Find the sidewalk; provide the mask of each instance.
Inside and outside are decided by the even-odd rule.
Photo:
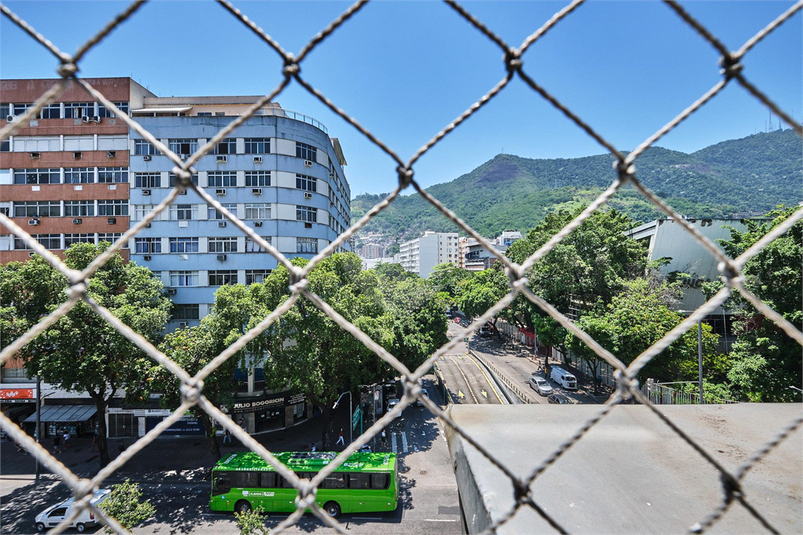
[[[201,436],[159,437],[139,452],[107,480],[112,484],[128,478],[137,482],[161,482],[182,483],[207,481],[209,471],[216,462],[210,451],[208,437]],[[308,451],[313,442],[320,450],[322,419],[312,418],[291,428],[252,436],[270,451]],[[70,446],[54,456],[79,477],[92,477],[99,471],[98,452],[92,452],[92,439],[83,437],[70,439]],[[13,441],[3,441],[0,445],[0,479],[33,479],[35,472],[35,458],[31,455],[16,451]],[[231,443],[222,444],[223,436],[217,436],[222,455],[247,449],[234,437]],[[109,454],[112,459],[119,455],[118,439],[108,439]],[[348,417],[338,411],[330,423],[340,429],[340,420]],[[42,466],[41,471],[43,481],[56,478]],[[135,443],[135,438],[127,438],[124,443],[129,447]],[[42,442],[52,454],[51,440]],[[336,434],[329,438],[333,445],[337,438]],[[342,451],[343,447],[338,445],[333,451]]]

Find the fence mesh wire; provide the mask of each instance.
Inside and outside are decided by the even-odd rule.
[[[194,406],[198,406],[269,463],[297,489],[296,511],[274,528],[275,534],[294,524],[307,509],[339,533],[346,534],[346,528],[314,503],[317,486],[352,454],[389,424],[406,406],[417,399],[476,448],[509,478],[516,492],[516,505],[485,530],[493,533],[523,507],[530,507],[560,533],[568,530],[536,503],[529,486],[612,410],[617,403],[632,396],[646,406],[720,473],[722,499],[715,509],[688,529],[701,533],[715,524],[734,502],[738,502],[770,532],[778,532],[755,504],[750,503],[740,487],[746,473],[803,423],[803,415],[794,419],[735,471],[728,471],[707,451],[655,407],[641,391],[635,376],[647,363],[727,299],[734,289],[793,339],[803,346],[803,333],[743,286],[742,269],[746,262],[803,218],[801,208],[740,256],[732,259],[641,183],[633,164],[644,151],[698,110],[730,84],[737,83],[802,136],[803,127],[745,77],[742,60],[756,44],[803,8],[803,0],[794,4],[734,52],[673,0],[663,1],[672,11],[720,53],[721,80],[626,156],[531,77],[520,58],[528,48],[585,2],[575,0],[559,11],[516,47],[510,46],[455,0],[443,0],[462,18],[502,50],[505,76],[475,103],[423,145],[407,162],[301,76],[300,66],[313,49],[357,14],[369,0],[358,0],[305,45],[297,56],[284,50],[279,43],[226,0],[217,2],[284,60],[279,85],[224,128],[185,161],[77,75],[81,58],[143,6],[144,0],[136,0],[73,54],[63,52],[2,3],[1,13],[52,53],[59,60],[58,79],[19,119],[0,129],[0,140],[6,139],[59,95],[68,80],[75,80],[103,105],[172,160],[177,179],[175,189],[143,219],[139,221],[83,271],[72,270],[1,212],[0,223],[69,279],[68,300],[0,353],[0,365],[67,313],[82,300],[132,342],[181,380],[183,403],[173,413],[90,479],[80,479],[4,415],[0,415],[0,427],[71,488],[77,504],[71,515],[51,531],[59,534],[87,507],[118,534],[126,533],[119,523],[89,503],[93,490]],[[191,180],[191,167],[261,107],[277,97],[292,82],[298,83],[397,162],[398,187],[304,266],[299,268]],[[291,297],[193,377],[87,294],[88,281],[96,271],[188,188],[194,190],[202,199],[277,259],[291,274]],[[416,161],[502,91],[516,76],[611,153],[618,178],[585,210],[520,265],[501,255],[481,236],[416,182],[413,176]],[[405,392],[398,406],[377,421],[312,480],[301,479],[203,396],[203,379],[292,308],[302,295],[401,374]],[[404,189],[410,186],[459,228],[494,253],[509,278],[510,292],[418,367],[411,370],[306,288],[310,271],[392,203]],[[433,402],[421,394],[421,379],[440,356],[450,352],[461,340],[505,308],[520,294],[530,300],[589,346],[616,370],[617,388],[599,411],[528,474],[516,474],[469,435]],[[526,271],[628,183],[693,236],[717,260],[724,288],[627,366],[527,286]]]

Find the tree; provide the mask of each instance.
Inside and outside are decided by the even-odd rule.
[[[160,348],[163,352],[190,375],[195,375],[225,349],[225,340],[214,335],[213,325],[217,319],[214,313],[203,318],[200,326],[181,329],[167,335]],[[219,408],[223,406],[230,405],[237,387],[235,372],[238,366],[237,357],[232,357],[205,378],[202,394],[212,404]],[[174,409],[180,406],[182,399],[180,389],[181,383],[170,371],[161,366],[154,366],[150,372],[153,382],[150,389],[162,393],[161,401],[162,405]],[[209,441],[210,452],[217,461],[221,456],[220,447],[217,440],[215,425],[210,415],[197,405],[189,410],[203,425]]]
[[[112,486],[110,496],[100,504],[99,508],[109,515],[115,518],[122,527],[130,532],[132,528],[140,524],[155,514],[155,507],[147,500],[142,501],[142,492],[137,483],[132,483],[127,478],[123,483]],[[115,533],[110,527],[105,527],[105,533]]]
[[[257,534],[262,535],[268,535],[270,531],[269,529],[265,527],[262,517],[264,511],[260,505],[253,509],[240,512],[236,511],[234,513],[238,529],[240,530],[240,535],[253,535]]]
[[[738,292],[734,292],[726,304],[740,320],[734,323],[734,331],[737,336],[730,355],[732,365],[728,375],[735,393],[740,397],[751,401],[780,402],[801,401],[801,393],[788,387],[800,387],[803,376],[801,369],[801,347],[773,322],[759,314]],[[784,235],[775,239],[744,265],[745,287],[800,330],[803,322],[800,299],[803,289],[803,268],[800,261],[803,256],[803,223],[798,222]],[[733,257],[740,255],[768,232],[780,224],[795,212],[795,208],[780,207],[769,214],[771,221],[748,221],[746,231],[731,230],[730,240],[720,242],[726,253]],[[720,282],[704,286],[709,295],[722,286]]]
[[[472,278],[472,273],[451,263],[443,263],[435,266],[427,279],[430,283],[436,292],[447,294],[452,300],[452,304],[458,304],[462,285]]]
[[[504,297],[510,291],[509,280],[499,268],[492,268],[478,272],[474,276],[463,281],[459,299],[460,309],[469,317],[480,316]]]
[[[79,301],[68,313],[20,351],[30,377],[38,375],[48,382],[68,391],[88,393],[97,410],[99,459],[103,467],[110,461],[107,445],[105,413],[110,399],[124,388],[129,399],[136,399],[142,390],[142,383],[152,363],[149,357],[83,302]],[[114,254],[91,278],[88,285],[89,296],[134,330],[153,343],[159,343],[172,303],[164,296],[161,282],[146,268],[125,262],[119,254]],[[42,258],[37,256],[22,264],[13,262],[3,267],[1,274],[0,299],[3,310],[0,315],[3,331],[12,335],[4,337],[4,345],[34,325],[42,315],[49,314],[66,300],[66,279]],[[83,269],[110,245],[104,241],[97,245],[84,243],[72,245],[65,253],[65,264],[76,270]]]

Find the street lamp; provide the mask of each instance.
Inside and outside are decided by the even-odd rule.
[[[342,392],[339,397],[333,406],[333,410],[336,409],[340,401],[344,395],[349,394],[349,408],[350,406],[349,415],[350,442],[350,445],[353,441],[353,423],[350,418],[353,418],[352,401],[352,394],[351,391]]]

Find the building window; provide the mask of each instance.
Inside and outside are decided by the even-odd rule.
[[[151,237],[145,238],[135,238],[135,252],[139,254],[146,254],[161,253],[161,238]]]
[[[246,270],[245,273],[246,281],[246,285],[264,282],[265,278],[271,274],[271,270],[267,269],[258,269],[254,270]]]
[[[128,183],[128,168],[124,167],[98,167],[98,183]]]
[[[14,171],[14,184],[57,184],[61,181],[59,168],[41,168],[39,169],[22,169]]]
[[[270,138],[245,138],[245,154],[266,154],[270,153]]]
[[[171,172],[168,176],[169,180],[169,185],[171,188],[176,186],[176,176],[175,174]],[[197,186],[198,184],[198,175],[194,174],[195,175],[191,175],[191,180],[193,184]]]
[[[230,253],[237,252],[237,237],[225,237],[223,238],[208,238],[208,253]]]
[[[265,220],[271,218],[271,208],[269,204],[261,203],[245,203],[245,220]]]
[[[105,241],[110,243],[114,243],[122,237],[123,233],[98,233],[98,243]],[[127,249],[129,248],[128,244],[128,240],[123,242],[121,249]]]
[[[311,145],[299,142],[296,142],[296,157],[301,158],[305,160],[316,161],[317,148]]]
[[[90,117],[95,115],[94,110],[95,106],[93,102],[86,102],[82,103],[64,103],[64,118],[75,118]]]
[[[21,202],[14,202],[14,217],[59,217],[61,214],[60,203],[57,201],[23,201]]]
[[[271,184],[271,175],[270,171],[245,171],[245,183],[246,187],[269,187]]]
[[[197,139],[169,139],[168,145],[170,150],[179,155],[189,155],[197,151]]]
[[[296,217],[298,221],[313,222],[317,222],[317,209],[315,208],[304,206],[296,206]]]
[[[61,107],[59,103],[51,103],[44,106],[41,111],[41,115],[40,115],[42,119],[57,119],[61,118]]]
[[[26,113],[29,108],[33,107],[33,103],[14,103],[13,106],[13,111],[11,114],[16,116],[20,116]]]
[[[9,138],[4,140],[0,140],[0,152],[10,152],[10,142]]]
[[[184,204],[179,204],[177,205],[171,205],[169,209],[169,218],[172,220],[191,220],[198,219],[198,205]]]
[[[135,139],[134,154],[137,155],[155,155],[160,154],[156,147],[148,141],[144,139]]]
[[[133,205],[133,211],[134,215],[133,219],[137,221],[144,219],[147,215],[149,213],[154,209],[156,205],[152,204],[145,205]]]
[[[236,187],[236,172],[229,171],[208,172],[208,183],[209,187]]]
[[[197,253],[199,250],[199,239],[196,237],[174,237],[169,239],[171,253]]]
[[[246,252],[266,252],[266,250],[262,247],[250,237],[246,236],[246,241],[245,246],[246,248]],[[264,236],[262,237],[268,244],[272,244],[271,237]]]
[[[296,174],[296,188],[299,189],[312,192],[317,192],[317,179],[306,175]]]
[[[214,149],[213,154],[218,155],[225,155],[236,154],[236,140],[232,138],[226,138],[221,141],[216,145]]]
[[[65,217],[91,217],[95,215],[94,201],[86,200],[81,201],[65,201],[64,206],[64,213]]]
[[[225,219],[222,212],[217,211],[213,206],[208,206],[208,216],[207,216],[209,220],[221,220]],[[237,205],[236,203],[227,203],[221,205],[230,212],[236,217],[238,216]]]
[[[213,116],[212,112],[197,112],[196,116],[201,117],[209,117]]]
[[[0,118],[4,118],[11,114],[12,109],[13,107],[11,104],[7,103],[0,103]]]
[[[76,243],[90,243],[95,244],[95,239],[94,234],[65,234],[65,243],[64,245],[65,249]]]
[[[73,184],[82,183],[94,183],[94,168],[64,168],[64,183],[66,184],[75,183]]]
[[[147,173],[135,173],[135,187],[142,188],[156,188],[161,187],[161,173],[155,172],[151,172]]]
[[[98,117],[115,117],[115,114],[111,110],[107,109],[104,105],[99,103],[98,106]],[[129,111],[129,107],[128,102],[113,102],[114,105],[122,112],[127,114]]]
[[[179,286],[199,286],[199,271],[169,271],[170,282],[170,286],[178,287]]]
[[[200,318],[199,309],[199,304],[174,304],[172,311],[172,321],[189,320],[197,320]]]
[[[228,284],[237,284],[237,270],[209,270],[209,286],[222,286]]]
[[[98,202],[98,216],[128,216],[128,202],[125,200],[102,200]]]
[[[302,238],[298,237],[300,238],[296,238],[297,246],[297,253],[318,253],[318,240],[315,238]]]
[[[47,249],[61,249],[60,234],[35,234],[31,237]],[[21,239],[15,236],[14,241],[14,250],[28,250],[31,248]]]

